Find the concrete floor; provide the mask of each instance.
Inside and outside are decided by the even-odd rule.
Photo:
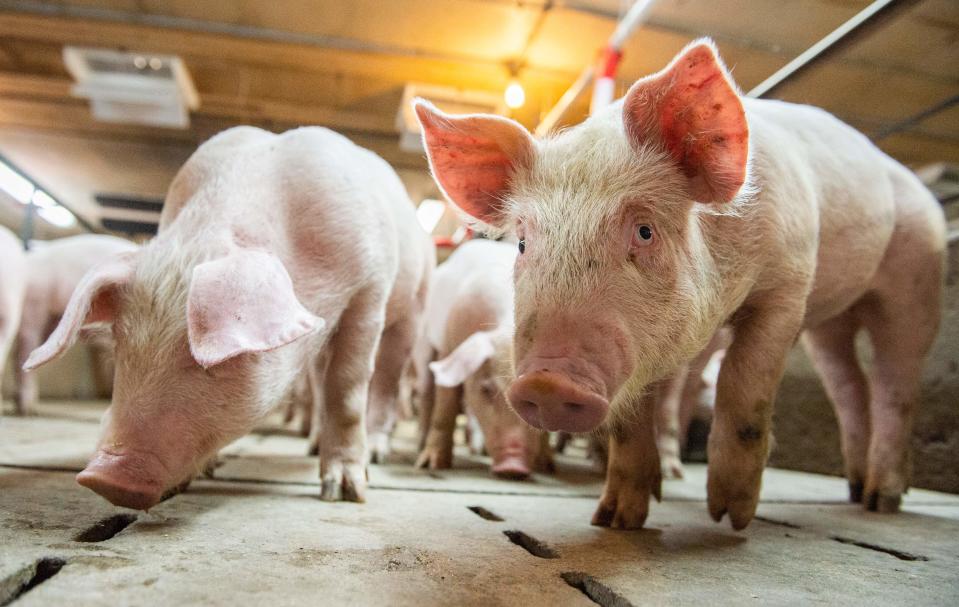
[[[906,499],[902,515],[866,514],[846,503],[843,479],[768,469],[758,519],[743,533],[709,520],[704,501],[705,468],[690,467],[687,480],[666,482],[664,503],[653,506],[646,530],[622,533],[588,525],[602,481],[585,460],[574,455],[559,458],[559,475],[522,483],[489,479],[481,458],[459,453],[457,470],[431,474],[411,469],[412,437],[398,436],[393,465],[371,467],[368,504],[331,504],[318,501],[317,462],[304,456],[306,441],[271,427],[242,439],[225,450],[212,479],[196,480],[188,491],[163,502],[146,515],[116,508],[72,481],[95,445],[100,404],[43,404],[39,417],[0,419],[0,605],[54,605],[248,604],[261,600],[270,605],[539,605],[782,604],[959,605],[959,496],[913,490]],[[39,569],[39,579],[57,573],[23,593]]]

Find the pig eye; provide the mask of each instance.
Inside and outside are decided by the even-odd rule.
[[[653,243],[654,235],[652,227],[646,224],[640,224],[635,227],[634,239],[634,244],[638,246],[648,246]]]
[[[526,246],[525,239],[520,239],[518,243],[518,249],[520,254],[524,254]]]

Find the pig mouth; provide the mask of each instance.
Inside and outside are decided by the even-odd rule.
[[[172,477],[167,467],[157,455],[146,452],[134,452],[116,453],[101,449],[94,456],[83,471],[75,477],[78,483],[108,500],[113,505],[140,510],[147,510],[161,501],[167,491],[180,483],[167,481]]]

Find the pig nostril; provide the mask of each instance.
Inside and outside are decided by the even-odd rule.
[[[565,402],[564,407],[569,414],[573,415],[577,415],[581,413],[585,408],[583,404],[569,402]]]

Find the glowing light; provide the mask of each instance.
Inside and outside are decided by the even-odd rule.
[[[440,200],[430,199],[424,199],[418,207],[416,212],[417,218],[420,224],[426,232],[431,234],[438,224],[446,210],[446,204]]]
[[[34,191],[34,187],[31,182],[3,162],[0,162],[0,188],[20,203],[26,204],[31,198]]]
[[[157,70],[161,69],[162,65],[162,60],[156,57],[154,57],[149,60],[149,65],[152,70]]]
[[[58,227],[65,228],[73,226],[76,222],[74,215],[69,211],[58,203],[50,196],[45,192],[41,190],[35,190],[32,199],[33,204],[37,207],[37,213],[46,221]]]
[[[505,90],[504,95],[504,100],[507,107],[511,109],[516,109],[521,107],[525,102],[526,95],[522,85],[514,78],[509,84]]]

